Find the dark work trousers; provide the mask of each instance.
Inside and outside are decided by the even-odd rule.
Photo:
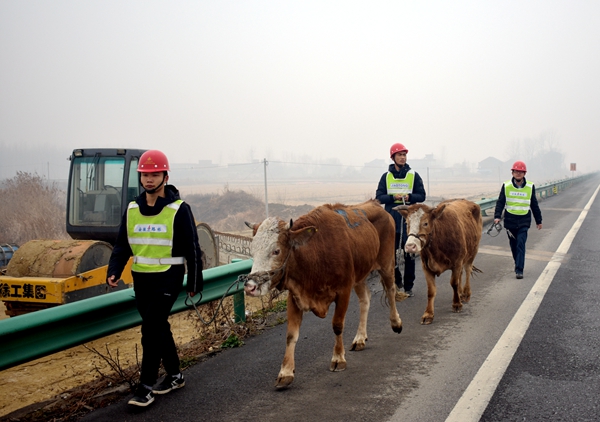
[[[170,375],[177,375],[180,371],[179,367],[180,363],[175,344],[168,320],[171,309],[177,299],[177,295],[156,291],[136,292],[136,300],[137,308],[143,321],[141,331],[142,335],[141,342],[143,355],[140,382],[148,386],[153,386],[156,382],[161,361],[166,372]]]
[[[508,234],[509,242],[512,254],[515,264],[515,273],[523,273],[525,261],[526,244],[528,233],[529,228],[525,226],[518,229],[512,230],[507,230]]]
[[[415,260],[408,254],[404,252],[404,247],[407,239],[406,230],[404,230],[403,233],[404,235],[400,243],[400,233],[396,232],[395,239],[395,250],[397,250],[400,246],[404,255],[404,280],[400,272],[399,267],[400,266],[398,262],[396,262],[395,271],[395,282],[397,289],[401,289],[403,286],[405,291],[411,291],[414,285],[415,275]]]

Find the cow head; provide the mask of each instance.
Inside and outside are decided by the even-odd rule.
[[[443,204],[435,208],[431,208],[423,204],[415,204],[410,206],[402,205],[392,208],[401,213],[407,224],[407,232],[408,238],[404,247],[405,252],[417,257],[428,244],[433,228],[433,222],[443,211],[446,205]]]
[[[253,239],[250,247],[250,251],[253,258],[253,266],[244,285],[246,294],[253,296],[266,295],[273,287],[283,291],[283,284],[287,263],[291,253],[296,248],[306,243],[317,230],[314,226],[303,227],[292,231],[293,221],[287,223],[275,217],[270,217],[258,224],[244,223],[253,230]]]

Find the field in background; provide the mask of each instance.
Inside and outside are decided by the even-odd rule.
[[[268,202],[294,206],[306,204],[316,206],[326,203],[333,203],[356,204],[375,197],[377,183],[370,184],[351,182],[346,183],[338,182],[307,182],[279,183],[269,182],[267,189]],[[488,181],[471,181],[467,180],[463,182],[451,181],[438,181],[425,184],[428,200],[438,202],[444,199],[459,198],[465,198],[475,200],[497,196],[500,189],[500,183]],[[220,194],[227,190],[232,191],[241,190],[253,196],[264,203],[265,195],[264,184],[237,182],[230,182],[226,184],[216,184],[176,185],[184,198],[192,194]]]

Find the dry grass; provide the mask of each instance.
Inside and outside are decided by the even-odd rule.
[[[0,243],[13,243],[20,245],[30,240],[37,239],[69,239],[65,226],[66,210],[66,193],[53,184],[49,184],[45,179],[36,174],[18,172],[15,177],[4,182],[0,192]]]

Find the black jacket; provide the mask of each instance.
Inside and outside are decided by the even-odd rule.
[[[394,203],[393,195],[389,195],[387,192],[387,185],[386,180],[388,172],[387,172],[382,175],[376,191],[376,199],[385,206],[385,210],[391,214],[396,224],[396,232],[400,232],[400,228],[403,223],[402,215],[398,212],[391,209],[400,204]],[[423,182],[421,178],[416,171],[413,188],[413,192],[409,196],[409,204],[421,203],[426,200],[426,194]],[[394,164],[390,164],[388,171],[392,173],[396,179],[404,179],[411,168],[407,163],[397,171]]]
[[[526,215],[516,215],[508,212],[504,212],[504,228],[511,230],[517,230],[522,227],[531,227],[531,219],[532,213],[537,225],[542,223],[542,216],[537,199],[535,190],[535,186],[532,186],[532,196],[530,204],[530,209]],[[497,200],[494,215],[494,219],[501,219],[506,203],[506,198],[504,185],[503,185]],[[514,176],[511,180],[514,186],[516,187]],[[523,178],[523,184],[527,183],[525,178]]]
[[[177,257],[184,257],[187,265],[187,291],[197,293],[203,290],[202,255],[199,245],[195,221],[189,205],[183,202],[175,215],[172,256]],[[133,272],[134,290],[154,290],[177,294],[181,289],[185,272],[185,265],[172,265],[167,271],[156,273],[145,273]],[[108,268],[107,277],[114,275],[119,278],[128,260],[133,254],[128,241],[127,228],[127,210],[122,218],[117,240],[112,252]],[[147,216],[158,215],[166,205],[180,199],[179,191],[173,185],[165,185],[165,198],[159,197],[153,207],[147,206],[146,191],[136,198],[136,202],[142,215]]]

